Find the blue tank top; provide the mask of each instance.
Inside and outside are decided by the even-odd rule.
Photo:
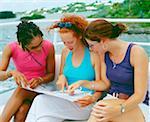
[[[126,94],[130,96],[134,93],[134,68],[130,63],[130,55],[131,49],[134,44],[130,43],[132,44],[129,44],[129,45],[124,58],[122,62],[118,64],[117,63],[115,67],[114,68],[114,64],[112,60],[110,59],[108,51],[105,55],[106,71],[107,78],[109,79],[111,83],[111,87],[109,91],[110,94],[115,93],[113,92],[118,93],[122,93]],[[149,99],[148,95],[148,91],[147,94],[145,98],[144,103],[148,104]]]
[[[83,59],[81,63],[78,67],[74,67],[72,63],[72,52],[70,51],[67,56],[66,59],[63,71],[63,73],[65,76],[68,82],[68,85],[70,85],[78,81],[79,80],[86,80],[91,81],[95,80],[95,71],[93,66],[92,66],[90,53],[89,49],[85,47],[84,51],[84,55]],[[87,92],[94,93],[94,91],[86,88],[85,87],[81,87],[81,90]]]
[[[105,54],[105,62],[107,67],[106,74],[111,83],[111,87],[109,92],[112,93],[114,92],[119,93],[124,93],[130,96],[133,94],[134,90],[134,68],[131,66],[130,61],[130,52],[133,45],[134,44],[129,44],[129,45],[124,58],[122,62],[118,64],[116,64],[115,68],[114,65],[113,61],[110,58],[108,53]]]

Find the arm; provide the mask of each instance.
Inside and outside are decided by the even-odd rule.
[[[54,80],[55,74],[55,55],[54,46],[52,46],[49,51],[49,53],[46,60],[46,72],[45,76],[41,77],[33,78],[30,80],[30,88],[36,88],[38,85],[46,83],[50,83],[49,82]]]
[[[146,91],[147,93],[148,79],[148,57],[143,48],[136,46],[134,46],[131,51],[131,57],[130,61],[134,68],[134,94],[130,97],[129,98],[129,99],[124,102],[123,105],[125,106],[125,110],[128,111],[133,109],[141,102],[142,102],[145,97]]]
[[[108,87],[104,84],[106,83],[101,80],[99,79],[101,79],[101,75],[100,73],[101,69],[100,64],[100,59],[99,55],[96,54],[92,52],[91,55],[92,63],[94,67],[95,71],[95,81],[92,82],[92,83],[86,80],[82,80],[72,85],[74,88],[73,88],[74,90],[80,86],[80,85],[86,87],[90,89],[97,90],[92,96],[86,96],[82,98],[77,101],[76,102],[80,104],[81,107],[85,107],[95,102],[99,99],[102,94],[102,92],[100,91],[108,89],[106,88]],[[93,84],[94,86],[94,87],[92,86]],[[75,84],[75,87],[74,86]]]
[[[11,74],[8,72],[6,72],[6,71],[8,67],[11,56],[11,50],[9,46],[7,45],[4,49],[2,55],[2,59],[0,65],[0,80],[3,80],[1,81],[8,79],[10,76],[11,78]]]
[[[66,78],[63,74],[63,70],[66,58],[67,54],[68,56],[69,50],[66,48],[65,47],[62,51],[61,58],[60,70],[58,79],[56,85],[57,83],[58,88],[62,90],[64,90],[64,87],[68,87],[67,79]]]
[[[50,47],[50,50],[48,56],[46,60],[46,74],[43,78],[42,76],[43,82],[41,83],[47,83],[54,80],[55,74],[55,52],[54,47],[53,45],[51,49]]]
[[[120,116],[122,112],[128,112],[136,108],[137,108],[138,104],[143,101],[144,98],[146,93],[148,84],[147,85],[148,77],[148,58],[145,52],[141,47],[135,46],[131,49],[131,56],[130,60],[131,64],[134,68],[134,91],[133,95],[128,98],[127,100],[123,100],[119,99],[113,101],[113,104],[109,104],[109,101],[107,104],[107,101],[99,101],[95,106],[93,109],[92,115],[93,115],[96,117],[104,117],[100,119],[102,121],[107,120],[107,121],[111,119],[117,117],[115,116]],[[104,111],[100,113],[98,113],[99,111]],[[114,103],[115,101],[115,105]],[[97,116],[97,112],[98,114]],[[122,115],[124,115],[123,113]]]

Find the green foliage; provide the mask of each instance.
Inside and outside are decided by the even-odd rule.
[[[103,9],[98,9],[98,12],[95,14],[87,17],[91,18],[94,17],[100,18],[98,17],[104,17],[109,18],[107,17],[114,18],[150,18],[150,2],[147,0],[124,0],[124,2],[122,3],[115,3],[111,6],[108,6],[111,8],[107,8],[103,7]]]
[[[17,16],[11,11],[3,11],[1,12],[0,13],[0,19],[15,18]]]
[[[34,13],[36,14],[34,14],[30,16],[25,16],[20,18],[20,20],[27,20],[40,19],[45,18],[45,16],[38,14]]]

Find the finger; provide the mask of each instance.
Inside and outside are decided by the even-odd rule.
[[[25,87],[28,85],[28,81],[24,75],[23,74],[22,79],[23,83]]]
[[[66,81],[65,86],[67,90],[69,86],[68,87],[68,82],[67,83]]]
[[[61,89],[60,83],[58,82],[56,82],[57,88],[60,89]]]
[[[109,122],[107,121],[109,120],[104,117],[100,117],[102,118],[97,118],[97,122]]]
[[[77,101],[74,102],[77,104],[82,108],[88,106],[90,104],[85,103],[87,104],[82,104],[77,102]]]
[[[92,108],[93,112],[99,114],[103,114],[103,111],[100,109]]]
[[[69,93],[68,91],[69,95],[73,96],[74,95],[75,95],[74,91],[69,91]]]
[[[21,87],[21,85],[20,81],[18,77],[16,77],[14,78],[17,84],[17,85]]]
[[[64,89],[65,85],[63,84],[61,84],[61,91],[64,92]]]
[[[106,102],[100,101],[97,103],[97,105],[102,106],[106,106],[107,105]]]
[[[34,88],[34,87],[37,83],[36,79],[35,81],[34,79],[30,84],[30,88]]]
[[[104,118],[105,117],[101,114],[98,114],[93,112],[90,114],[98,119]]]
[[[16,82],[16,84],[21,87],[20,83],[17,79]]]
[[[22,87],[26,87],[27,85],[23,78],[21,78],[21,81],[20,79]]]
[[[106,114],[105,110],[102,108],[94,107],[91,109],[95,112],[103,114],[103,115]]]
[[[38,83],[34,83],[30,88],[34,89],[35,88],[38,86]]]
[[[90,102],[88,101],[76,101],[77,103],[82,104],[90,104]]]

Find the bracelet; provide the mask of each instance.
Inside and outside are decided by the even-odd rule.
[[[125,106],[122,104],[120,104],[120,109],[121,113],[124,113],[125,111]]]
[[[7,78],[13,77],[11,76],[13,75],[9,72],[11,71],[7,71],[6,74]]]
[[[43,81],[45,80],[41,77],[38,77],[41,84]]]
[[[94,90],[95,89],[95,85],[93,80],[91,83],[91,89]]]

